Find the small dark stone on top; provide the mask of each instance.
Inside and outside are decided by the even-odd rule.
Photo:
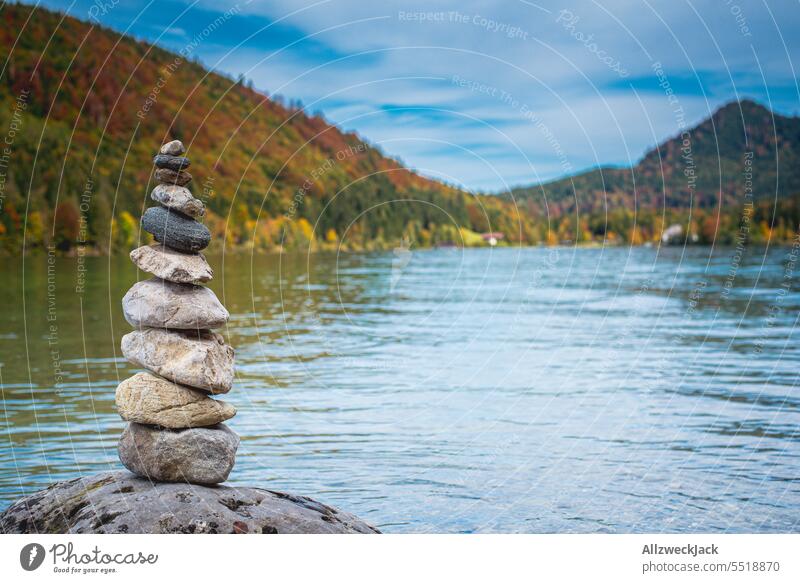
[[[188,158],[183,157],[160,154],[154,157],[154,164],[159,168],[165,168],[176,171],[182,170],[190,166],[190,162]]]

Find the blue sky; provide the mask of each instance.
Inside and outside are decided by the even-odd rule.
[[[261,91],[303,101],[307,108],[348,130],[354,130],[389,154],[425,174],[478,191],[494,191],[555,178],[599,165],[630,165],[654,145],[705,118],[719,106],[737,98],[751,98],[785,115],[800,113],[800,95],[795,68],[800,69],[800,3],[733,0],[700,1],[532,2],[525,0],[490,2],[353,1],[349,0],[216,2],[167,0],[47,0],[43,4],[178,51],[229,8],[236,14],[203,38],[194,52],[206,66],[237,76],[244,73]]]

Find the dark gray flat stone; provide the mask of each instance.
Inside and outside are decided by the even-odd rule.
[[[192,253],[200,251],[209,245],[211,236],[209,230],[202,224],[180,213],[161,207],[150,207],[145,212],[141,220],[142,228],[153,235],[157,241],[171,248],[181,251]]]
[[[164,168],[176,171],[184,170],[190,166],[190,162],[188,158],[179,156],[174,156],[162,154],[158,154],[153,159],[156,167],[160,168]]]

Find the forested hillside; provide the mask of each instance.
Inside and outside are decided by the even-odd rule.
[[[321,118],[260,94],[245,84],[205,70],[189,53],[183,57],[64,15],[25,5],[5,4],[1,9],[0,127],[12,133],[2,164],[3,176],[0,230],[4,250],[15,252],[24,247],[39,248],[52,243],[67,252],[80,242],[99,251],[128,249],[138,243],[138,221],[152,188],[152,158],[161,142],[180,138],[189,148],[194,193],[205,200],[210,212],[206,221],[216,239],[228,246],[270,249],[342,244],[353,249],[395,246],[403,237],[417,245],[481,240],[474,231],[503,231],[509,241],[532,242],[530,219],[519,216],[513,205],[494,197],[477,197],[412,173],[353,133],[344,133]]]

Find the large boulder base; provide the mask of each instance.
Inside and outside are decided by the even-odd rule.
[[[0,515],[0,533],[34,534],[125,533],[152,534],[189,533],[333,534],[338,533],[379,533],[376,529],[354,516],[308,498],[256,488],[240,488],[224,486],[209,487],[180,483],[154,483],[125,471],[116,471],[60,482],[19,500]]]
[[[138,475],[159,481],[170,482],[188,482],[196,484],[218,484],[226,480],[235,463],[235,455],[240,441],[238,435],[224,424],[211,426],[172,430],[131,422],[124,430],[118,444],[119,457],[124,466]]]

